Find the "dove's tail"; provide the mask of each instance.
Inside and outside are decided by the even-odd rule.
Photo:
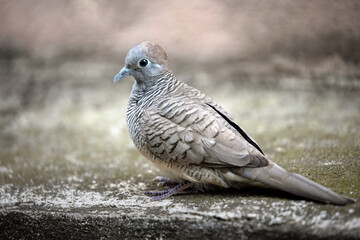
[[[339,205],[344,205],[356,202],[354,200],[344,196],[342,196],[300,175],[292,173],[290,173],[276,164],[272,162],[267,166],[260,168],[239,168],[233,172],[247,179],[260,182],[264,184],[287,192],[303,197],[313,200],[325,203],[329,203]]]

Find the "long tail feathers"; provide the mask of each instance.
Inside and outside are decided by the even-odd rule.
[[[329,203],[339,205],[344,205],[349,204],[354,202],[354,200],[338,194],[298,174],[290,173],[276,164],[271,161],[269,166],[261,168],[239,168],[233,172],[247,179],[260,182],[264,184],[293,194],[313,200],[325,203]]]

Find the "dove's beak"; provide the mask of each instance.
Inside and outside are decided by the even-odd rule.
[[[115,83],[117,82],[124,77],[129,75],[131,71],[131,70],[125,67],[123,67],[118,74],[114,77],[114,81]]]

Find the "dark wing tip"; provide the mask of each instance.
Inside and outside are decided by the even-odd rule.
[[[211,107],[213,109],[219,114],[233,127],[243,136],[246,141],[247,141],[252,145],[259,151],[264,155],[265,155],[257,143],[251,139],[251,137],[242,129],[235,123],[229,119],[229,118],[219,111],[213,106],[207,103],[207,105]]]

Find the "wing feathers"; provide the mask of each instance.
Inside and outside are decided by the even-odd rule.
[[[257,155],[255,149],[248,149],[254,147],[245,140],[242,135],[235,131],[224,117],[212,107],[205,104],[201,104],[188,101],[187,102],[176,99],[165,101],[161,101],[157,107],[152,107],[146,110],[141,119],[141,127],[148,140],[148,150],[159,159],[164,160],[175,160],[179,163],[188,164],[200,164],[209,165],[217,167],[238,166],[258,167],[267,165],[267,160],[263,156]]]

